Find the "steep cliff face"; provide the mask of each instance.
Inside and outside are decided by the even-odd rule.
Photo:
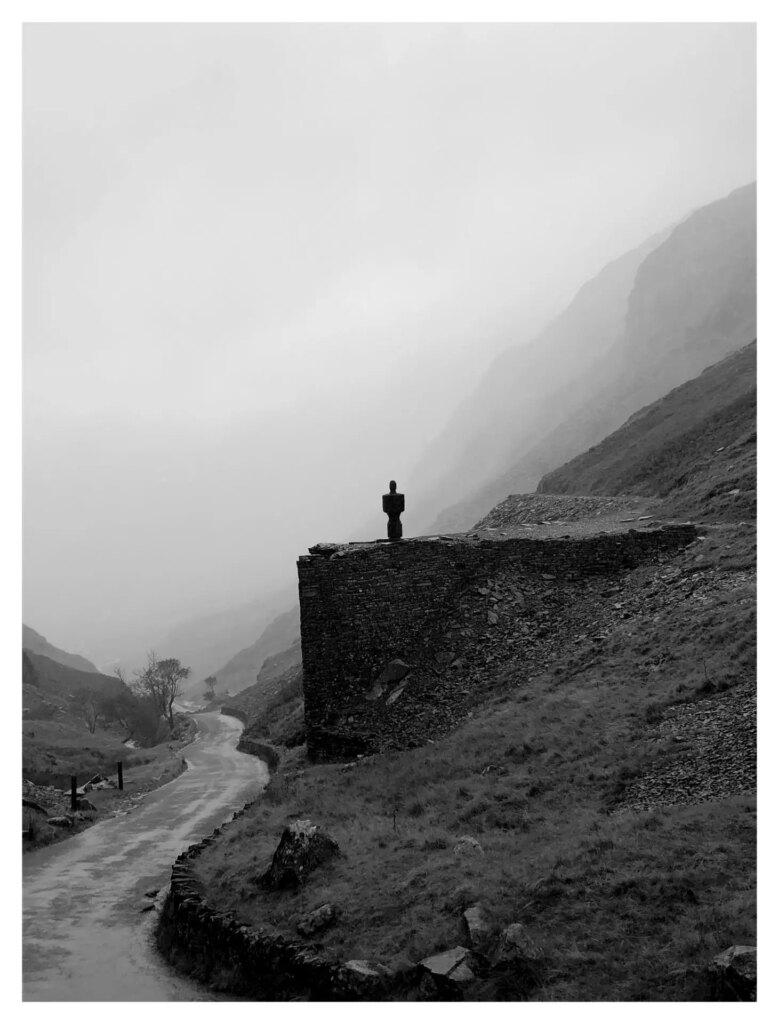
[[[433,523],[433,532],[466,529],[505,494],[534,490],[540,478],[604,438],[638,410],[754,339],[756,330],[756,192],[754,183],[694,213],[640,261],[623,313],[622,327],[607,349],[601,351],[573,381],[564,367],[555,390],[544,392],[545,413],[539,422],[545,427],[541,434],[528,432],[502,470],[465,495],[456,505],[445,509]],[[532,383],[534,368],[528,363],[527,375]],[[580,334],[581,344],[587,346],[588,334]]]

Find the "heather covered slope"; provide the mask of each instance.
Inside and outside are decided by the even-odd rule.
[[[728,354],[744,347],[756,336],[756,191],[754,183],[695,212],[646,255],[637,268],[620,330],[605,351],[600,349],[585,373],[578,373],[571,385],[560,382],[556,389],[540,387],[545,407],[542,433],[525,432],[497,473],[441,512],[431,528],[436,532],[465,530],[507,494],[534,491],[542,477],[615,431],[627,418]],[[518,423],[523,415],[523,387],[533,387],[536,373],[531,362],[521,367],[521,349],[516,350],[515,402]],[[509,369],[505,366],[505,387],[510,386]],[[580,343],[587,347],[587,333],[580,334]],[[462,480],[471,479],[463,467]]]
[[[42,655],[63,665],[82,671],[94,673],[98,672],[97,667],[87,659],[79,655],[69,653],[49,643],[46,638],[30,627],[23,624],[22,647],[38,655]]]
[[[600,443],[544,477],[537,490],[549,494],[607,495],[626,494],[657,496],[668,499],[663,508],[685,510],[687,518],[754,519],[756,509],[756,342],[752,342],[633,415],[626,423]]]

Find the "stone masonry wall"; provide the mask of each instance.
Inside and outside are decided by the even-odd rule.
[[[509,572],[529,595],[547,593],[548,579],[566,590],[566,601],[576,602],[577,580],[622,572],[692,542],[697,534],[693,525],[680,523],[655,529],[589,536],[578,540],[515,538],[500,540],[471,540],[462,536],[412,539],[400,542],[345,545],[317,545],[298,561],[305,713],[309,756],[315,759],[347,759],[377,750],[413,744],[409,716],[420,713],[411,700],[376,686],[377,680],[390,661],[399,658],[413,668],[414,688],[429,695],[435,690],[437,669],[433,659],[456,616],[461,595],[473,584]]]
[[[176,859],[172,869],[170,886],[156,930],[156,943],[162,955],[176,968],[214,989],[233,993],[247,999],[282,1001],[301,999],[320,1001],[373,1000],[388,998],[399,989],[400,982],[393,975],[378,972],[365,962],[351,961],[344,964],[322,955],[317,948],[299,941],[291,941],[269,929],[259,930],[240,923],[233,913],[219,912],[209,904],[194,869],[197,857],[209,846],[218,841],[229,825],[222,825],[206,838],[192,845]],[[242,816],[251,804],[233,814],[233,820]]]

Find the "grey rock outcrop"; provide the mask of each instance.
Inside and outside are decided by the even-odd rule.
[[[523,963],[534,964],[540,963],[543,958],[543,951],[535,942],[522,924],[517,922],[510,925],[502,931],[494,958],[496,964],[511,965]]]
[[[466,909],[463,914],[470,944],[472,948],[482,953],[486,951],[490,944],[495,932],[495,926],[484,908],[481,904],[477,904]]]
[[[330,903],[326,903],[307,914],[300,920],[297,926],[297,932],[306,938],[323,931],[332,925],[337,920],[338,914],[338,909]]]
[[[285,827],[270,866],[260,879],[262,886],[272,889],[297,888],[303,885],[313,870],[339,854],[339,847],[334,839],[309,820],[299,820]]]

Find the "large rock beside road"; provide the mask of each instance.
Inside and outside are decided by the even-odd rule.
[[[313,870],[329,861],[339,853],[339,847],[334,839],[309,820],[299,820],[285,827],[271,864],[260,880],[263,886],[270,889],[298,889],[303,885]]]

